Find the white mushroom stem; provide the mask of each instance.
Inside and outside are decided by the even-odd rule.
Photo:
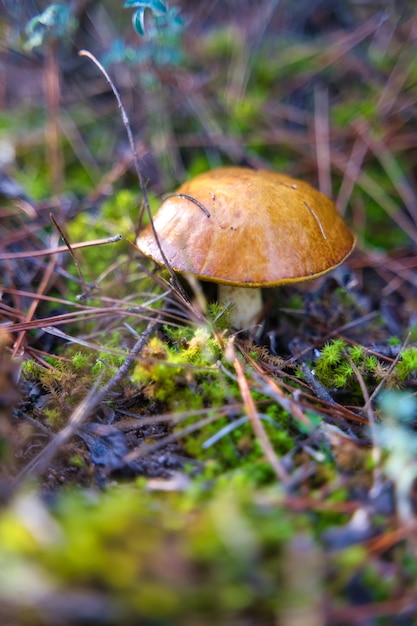
[[[260,288],[250,288],[219,284],[218,289],[218,298],[220,303],[225,304],[230,302],[234,305],[231,314],[231,321],[233,326],[238,329],[246,329],[252,326],[258,322],[260,314],[262,310],[262,294]]]

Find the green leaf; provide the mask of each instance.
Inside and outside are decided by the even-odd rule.
[[[148,8],[154,12],[154,13],[163,14],[167,12],[166,4],[160,0],[125,0],[124,7],[127,8],[137,8],[141,10]]]
[[[144,21],[145,9],[144,8],[140,9],[139,9],[133,14],[132,19],[133,28],[138,34],[143,36],[145,33],[145,25]]]

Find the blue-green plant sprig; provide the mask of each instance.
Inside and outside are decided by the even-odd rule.
[[[73,14],[72,6],[58,3],[53,3],[46,7],[44,11],[31,19],[26,26],[25,31],[27,38],[28,38],[24,46],[26,50],[30,51],[37,47],[41,47],[47,42],[54,39],[62,40],[68,38],[76,28],[77,22]]]
[[[106,67],[114,63],[124,63],[142,66],[138,76],[141,83],[148,87],[155,84],[155,73],[148,68],[157,66],[162,67],[170,65],[178,66],[184,61],[185,57],[182,44],[182,35],[184,28],[184,19],[180,16],[178,7],[168,7],[161,1],[125,0],[124,8],[132,8],[136,9],[132,16],[132,24],[135,32],[146,40],[140,46],[128,45],[122,39],[116,39],[103,59],[103,63]],[[148,20],[145,26],[145,15],[147,10],[152,13],[152,20]]]
[[[165,3],[160,0],[125,0],[124,5],[125,8],[132,8],[136,9],[132,16],[132,22],[134,30],[140,35],[144,36],[146,31],[145,24],[145,16],[147,8],[153,13],[155,27],[158,31],[158,27],[170,24],[178,25],[182,24],[181,18],[179,18],[177,9],[168,9]]]
[[[379,405],[383,420],[377,426],[377,434],[378,442],[387,454],[384,463],[385,474],[393,481],[395,486],[397,513],[402,522],[408,523],[415,518],[413,503],[413,488],[417,475],[417,437],[413,427],[415,423],[417,410],[417,403],[415,397],[409,392],[388,390],[383,392],[379,398]]]

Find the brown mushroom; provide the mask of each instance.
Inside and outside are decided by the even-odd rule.
[[[337,211],[332,201],[306,183],[279,173],[238,167],[224,167],[204,173],[183,184],[175,194],[166,198],[154,218],[154,225],[163,251],[173,270],[182,273],[190,273],[202,280],[219,283],[219,301],[233,300],[234,305],[232,321],[236,328],[246,328],[258,321],[262,305],[260,288],[296,283],[316,278],[334,269],[348,257],[355,245],[355,238]],[[165,263],[149,225],[137,238],[137,246],[142,253],[160,264]]]

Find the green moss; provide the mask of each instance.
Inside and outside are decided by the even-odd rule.
[[[203,328],[199,328],[190,333],[190,329],[170,330],[171,337],[175,339],[173,345],[156,336],[151,338],[143,353],[143,358],[137,364],[132,373],[132,380],[137,384],[143,386],[145,397],[154,398],[166,404],[168,410],[178,409],[191,410],[200,409],[203,405],[216,406],[219,400],[219,390],[217,386],[213,386],[213,395],[211,386],[207,381],[215,381],[218,374],[215,365],[219,355],[219,348],[215,339]]]
[[[106,368],[106,366],[105,362],[98,358],[92,366],[91,368],[91,372],[94,378],[96,378],[102,374]]]
[[[88,467],[85,461],[82,457],[78,455],[75,455],[71,457],[69,461],[72,466],[78,468],[84,469]]]
[[[42,408],[35,409],[34,414],[39,420],[46,421],[54,430],[61,429],[75,407],[89,392],[96,381],[103,385],[112,377],[124,362],[127,355],[116,355],[105,352],[100,353],[98,358],[97,351],[73,344],[62,348],[60,356],[49,359],[53,364],[53,368],[47,368],[28,360],[22,369],[22,377],[27,380],[39,382],[42,386],[44,393]],[[124,383],[128,392],[130,383],[127,378]],[[109,343],[113,343],[113,337]]]
[[[400,346],[402,342],[401,341],[399,337],[393,336],[388,339],[387,344],[390,346],[397,347],[395,346]]]
[[[244,410],[242,407],[242,415],[236,415],[230,418],[223,417],[204,427],[184,437],[181,441],[184,450],[192,457],[209,464],[211,475],[213,474],[213,461],[220,476],[226,472],[239,469],[247,473],[254,481],[267,482],[274,479],[274,475],[269,464],[265,461],[262,448],[254,435],[252,427],[249,421],[241,421],[244,416]],[[280,457],[294,447],[294,435],[291,428],[285,428],[288,417],[286,413],[272,405],[266,410],[274,415],[275,424],[264,419],[263,424],[268,438]],[[198,420],[194,417],[176,429],[181,433],[181,428]],[[237,400],[239,397],[239,390],[235,389]]]
[[[343,100],[343,102],[334,104],[331,111],[331,119],[333,124],[337,127],[344,127],[360,117],[367,119],[374,118],[375,120],[377,108],[377,99],[371,95],[372,93],[369,89],[368,97],[365,96],[359,103],[356,99],[348,100]]]
[[[208,375],[201,383],[200,387],[204,396],[211,399],[211,406],[218,407],[233,399],[236,395],[235,391],[235,387],[231,387],[225,382],[224,378],[216,375],[214,376]]]
[[[235,132],[247,132],[253,129],[254,123],[262,113],[262,106],[265,100],[265,94],[258,89],[257,91],[252,91],[245,99],[234,101],[232,110],[230,111],[231,119],[231,130],[235,130]]]
[[[22,365],[22,374],[23,378],[37,379],[43,369],[37,362],[32,359],[27,359],[29,360],[24,361]]]
[[[362,363],[365,355],[365,350],[362,346],[358,345],[353,345],[349,350],[349,355],[352,360],[355,364],[359,364]],[[368,358],[372,358],[372,354],[371,357],[366,357]]]
[[[202,38],[201,37],[200,45],[205,57],[214,59],[223,58],[225,63],[227,58],[228,57],[233,54],[235,50],[241,47],[241,44],[237,35],[236,30],[229,26],[225,27],[218,27]]]
[[[367,355],[364,361],[365,368],[371,371],[375,371],[378,367],[379,366],[379,362],[376,356],[374,355]]]
[[[56,500],[51,512],[35,496],[22,494],[15,509],[3,512],[0,518],[0,580],[8,576],[8,591],[25,587],[20,578],[9,575],[18,565],[32,573],[35,558],[38,575],[45,585],[51,580],[68,594],[81,588],[85,594],[102,592],[117,612],[114,623],[156,623],[164,625],[175,623],[202,625],[240,623],[241,619],[255,623],[274,621],[282,601],[282,593],[277,593],[283,582],[283,545],[300,532],[310,534],[308,518],[299,512],[293,514],[275,503],[268,504],[268,494],[263,503],[257,504],[258,493],[243,474],[219,481],[215,489],[183,494],[156,494],[121,485],[103,494],[67,492]],[[31,523],[35,509],[42,518],[42,529]]]
[[[410,553],[404,552],[402,560],[403,560],[404,566],[408,576],[409,576],[410,580],[416,580],[417,578],[417,560],[416,560],[414,555]]]
[[[365,547],[361,545],[354,545],[335,553],[334,558],[335,564],[340,571],[348,578],[353,574],[359,570],[368,559],[368,553]]]
[[[358,388],[358,381],[351,360],[355,364],[365,383],[374,385],[384,378],[387,387],[396,387],[401,386],[412,380],[417,372],[417,348],[413,347],[406,348],[401,354],[399,361],[390,373],[387,365],[382,362],[374,354],[367,354],[365,349],[360,346],[347,347],[344,341],[337,339],[330,342],[324,346],[314,368],[317,378],[327,387],[348,388],[352,391]]]
[[[395,373],[401,383],[404,383],[407,379],[416,374],[417,370],[417,347],[409,347],[402,351],[401,358],[395,368]]]
[[[395,577],[381,577],[381,571],[372,564],[368,564],[362,575],[362,581],[365,587],[372,590],[372,593],[374,601],[383,601],[390,597],[390,593],[397,584]]]
[[[133,260],[131,266],[127,265],[133,251],[126,240],[132,241],[141,203],[140,193],[136,190],[122,189],[105,201],[97,212],[85,211],[79,213],[65,226],[71,243],[111,237],[119,234],[123,238],[119,241],[102,245],[92,246],[77,250],[77,257],[86,280],[94,284],[100,275],[105,272],[117,262],[113,271],[109,273],[106,279],[111,286],[107,291],[107,295],[116,295],[120,299],[130,286],[130,280],[126,281],[126,277],[133,277],[137,264],[137,260]],[[154,284],[150,278],[141,282],[140,290],[145,291],[150,288],[154,288]],[[76,284],[69,283],[69,288],[74,298],[79,294],[80,287]],[[77,268],[69,260],[68,269],[72,275],[78,276]],[[120,277],[123,271],[123,281]]]
[[[49,425],[53,430],[59,430],[65,425],[66,421],[60,409],[58,408],[48,408],[48,407],[43,410],[43,418]]]
[[[207,315],[208,319],[212,322],[215,329],[219,331],[227,330],[232,327],[231,320],[232,307],[225,307],[225,305],[217,302],[212,302],[208,304]]]
[[[414,343],[417,342],[417,326],[415,325],[414,325],[410,327],[408,331],[409,333],[410,341]]]
[[[60,364],[61,363],[59,359],[54,356],[50,355],[49,356],[45,356],[45,361],[50,365],[55,368],[59,368]]]
[[[209,415],[216,417],[216,409],[220,411],[219,418],[201,428],[193,428],[202,418],[200,414],[183,421],[175,427],[178,437],[189,427],[193,431],[183,435],[180,441],[184,452],[191,457],[205,463],[215,460],[219,473],[244,467],[260,476],[272,478],[270,469],[261,468],[263,461],[263,453],[248,421],[234,425],[234,421],[244,416],[244,406],[236,413],[236,408],[231,409],[231,418],[221,416],[229,406],[237,407],[241,402],[241,393],[234,376],[229,377],[219,365],[222,355],[217,341],[205,327],[194,329],[165,329],[172,341],[156,336],[152,337],[135,367],[131,377],[134,383],[141,386],[143,395],[149,400],[158,399],[166,412],[197,411],[205,407],[210,409]],[[294,445],[293,433],[287,414],[274,403],[260,393],[253,392],[254,402],[263,402],[264,424],[267,435],[279,454],[287,453]],[[228,369],[230,365],[225,363],[224,368]],[[213,473],[213,464],[209,472]]]
[[[289,298],[288,301],[288,307],[289,309],[298,310],[304,310],[305,306],[305,300],[302,294],[298,293],[292,293]]]
[[[90,357],[83,353],[79,351],[78,351],[73,355],[72,359],[72,363],[75,369],[84,369],[90,365]]]
[[[326,387],[347,388],[359,390],[358,382],[352,362],[357,368],[364,379],[369,382],[377,381],[384,377],[386,373],[383,366],[376,356],[367,354],[365,349],[361,346],[349,346],[341,339],[335,339],[328,343],[322,348],[320,356],[316,362],[314,367],[316,376]]]

